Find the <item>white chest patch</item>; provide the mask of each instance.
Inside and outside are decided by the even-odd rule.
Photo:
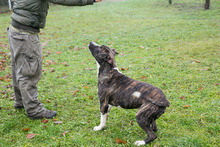
[[[97,66],[97,77],[98,77],[100,65],[96,60]]]
[[[118,71],[119,73],[123,73],[119,71],[117,67],[114,67],[114,69]]]
[[[141,95],[141,93],[137,91],[135,91],[132,95],[137,98],[139,98]]]

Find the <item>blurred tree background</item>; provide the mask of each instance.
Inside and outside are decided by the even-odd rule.
[[[8,4],[8,0],[0,0],[0,13],[8,12],[9,10]]]
[[[0,13],[4,13],[10,11],[9,8],[8,3],[9,5],[9,1],[12,2],[13,0],[0,0]],[[204,9],[208,10],[209,8],[210,10],[210,0],[205,0],[203,1],[204,5]],[[172,1],[174,0],[168,0],[169,4],[174,4],[172,3],[177,2],[176,0]]]

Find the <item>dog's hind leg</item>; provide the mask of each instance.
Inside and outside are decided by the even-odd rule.
[[[112,107],[113,106],[109,105],[108,106],[106,110],[108,110],[103,112],[101,109],[101,114],[100,125],[98,126],[96,126],[92,129],[95,131],[102,130],[105,126],[106,128],[106,121],[108,117],[110,111]]]
[[[136,115],[136,118],[137,122],[142,129],[146,132],[148,136],[147,139],[140,141],[136,141],[135,144],[139,146],[139,145],[143,145],[149,143],[158,137],[156,135],[153,130],[153,128],[154,130],[156,125],[155,120],[156,120],[155,117],[157,114],[159,110],[159,107],[153,104],[149,103],[147,104],[143,104],[139,110]]]
[[[151,125],[152,130],[155,132],[157,132],[157,130],[158,130],[156,125],[156,121],[154,120]]]

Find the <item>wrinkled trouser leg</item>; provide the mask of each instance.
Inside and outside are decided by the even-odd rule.
[[[43,106],[43,105],[38,99],[37,83],[38,83],[41,77],[42,69],[42,51],[40,41],[38,35],[39,34],[30,34],[21,32],[10,27],[8,31],[8,36],[11,50],[12,58],[12,68],[13,84],[15,95],[15,105],[21,106],[23,105],[27,114],[27,116],[31,117],[35,116],[36,117],[44,115],[46,111],[46,110]]]

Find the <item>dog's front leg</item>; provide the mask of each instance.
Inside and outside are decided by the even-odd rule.
[[[108,117],[108,115],[112,107],[111,105],[106,105],[108,106],[102,106],[100,107],[101,113],[100,125],[93,128],[95,129],[92,130],[96,131],[101,130],[105,127],[106,127],[106,121]]]

